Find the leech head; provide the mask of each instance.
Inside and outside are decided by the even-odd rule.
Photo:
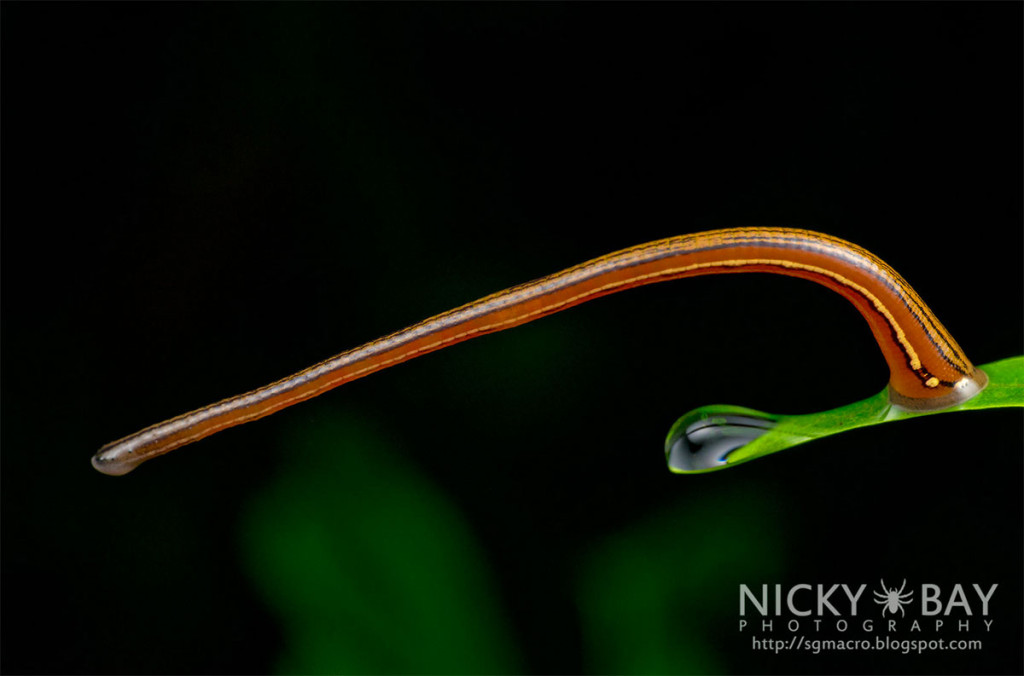
[[[104,445],[91,459],[92,466],[98,471],[111,476],[120,476],[128,473],[135,469],[145,459],[139,457],[136,453],[135,447],[137,444],[133,439],[130,438]]]
[[[980,393],[988,385],[988,378],[984,371],[975,367],[971,374],[960,379],[942,395],[928,398],[911,397],[901,394],[890,384],[888,388],[890,401],[895,407],[909,411],[918,412],[935,411],[953,407],[964,403]]]

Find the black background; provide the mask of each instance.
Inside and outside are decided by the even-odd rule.
[[[944,583],[1000,583],[997,630],[980,653],[913,656],[762,654],[731,633],[720,638],[724,664],[732,672],[1021,673],[1021,414],[1016,410],[942,416],[867,429],[705,477],[671,476],[660,447],[674,418],[699,405],[722,401],[783,413],[822,410],[874,394],[886,383],[886,367],[856,311],[827,291],[796,280],[759,276],[715,277],[647,287],[413,362],[112,479],[92,471],[88,459],[99,445],[170,415],[261,384],[442,310],[622,247],[670,235],[738,225],[786,225],[825,231],[864,246],[901,271],[978,365],[1022,352],[1021,3],[553,4],[7,4],[2,11],[2,666],[4,673],[259,673],[271,670],[284,638],[240,569],[235,532],[244,504],[285,460],[276,430],[343,409],[362,413],[406,443],[408,458],[453,497],[486,549],[528,672],[601,671],[587,662],[567,581],[572,561],[606,535],[658,510],[722,492],[761,491],[784,527],[774,534],[789,564],[779,582],[873,581],[887,575]]]

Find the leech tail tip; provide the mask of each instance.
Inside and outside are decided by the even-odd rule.
[[[889,399],[894,406],[909,411],[918,412],[935,411],[953,407],[962,404],[976,396],[988,386],[988,377],[984,371],[975,367],[970,375],[964,377],[956,383],[950,391],[942,396],[929,399],[913,398],[902,395],[889,386]]]

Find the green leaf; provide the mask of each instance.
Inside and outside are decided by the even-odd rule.
[[[692,474],[719,470],[787,449],[807,442],[858,428],[931,415],[963,411],[1024,406],[1024,355],[980,366],[988,376],[990,382],[983,391],[965,403],[938,411],[914,412],[891,406],[886,389],[868,399],[824,412],[801,415],[779,415],[733,406],[715,405],[698,408],[679,419],[669,432],[665,446],[670,469],[675,473]]]

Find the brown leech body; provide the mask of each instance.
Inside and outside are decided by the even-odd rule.
[[[804,278],[826,286],[849,300],[864,316],[890,368],[889,396],[894,405],[913,410],[936,410],[962,403],[983,389],[987,381],[909,285],[897,273],[870,252],[837,238],[804,230],[777,228],[737,228],[690,234],[652,242],[609,254],[563,271],[480,299],[336,356],[279,381],[165,421],[102,447],[92,460],[94,467],[105,474],[122,475],[148,460],[232,426],[255,420],[371,373],[467,339],[517,326],[608,294],[651,283],[717,273],[764,272]]]

